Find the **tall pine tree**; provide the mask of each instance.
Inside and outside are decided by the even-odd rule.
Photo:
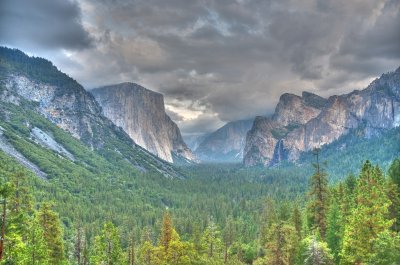
[[[327,215],[329,198],[328,177],[326,173],[322,167],[319,160],[319,149],[314,149],[314,154],[316,158],[316,163],[313,164],[315,171],[311,178],[311,182],[309,194],[310,198],[310,201],[308,206],[310,223],[312,224],[312,228],[318,231],[322,239],[325,239],[327,223],[326,216]]]
[[[355,206],[352,210],[345,228],[343,239],[343,245],[341,253],[341,264],[362,264],[367,262],[373,254],[373,244],[379,234],[389,229],[394,222],[388,219],[389,209],[391,203],[387,195],[385,179],[381,170],[377,167],[373,167],[369,161],[366,161],[363,167],[355,189]]]

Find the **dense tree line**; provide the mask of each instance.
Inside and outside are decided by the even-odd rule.
[[[148,265],[169,264],[253,264],[257,265],[312,264],[400,264],[399,206],[400,195],[400,160],[396,159],[390,167],[386,176],[380,168],[367,161],[363,164],[359,176],[349,175],[344,181],[328,186],[328,173],[318,161],[315,165],[315,171],[310,178],[310,184],[305,203],[282,201],[269,197],[264,201],[264,209],[258,212],[259,220],[256,236],[250,240],[246,240],[246,230],[234,216],[228,216],[223,227],[216,223],[213,216],[209,216],[205,224],[194,221],[191,233],[181,236],[174,225],[174,211],[167,209],[154,225],[139,229],[132,227],[129,232],[122,230],[110,220],[105,222],[91,238],[88,234],[86,225],[76,222],[67,227],[60,220],[51,203],[42,202],[39,206],[34,201],[26,172],[19,170],[8,176],[1,175],[2,183],[0,188],[1,206],[1,229],[0,254],[1,264],[122,264],[144,264]]]

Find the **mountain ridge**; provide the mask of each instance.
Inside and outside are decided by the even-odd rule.
[[[351,130],[358,129],[364,138],[379,135],[381,131],[400,126],[400,67],[394,71],[382,75],[363,90],[355,90],[347,94],[330,96],[328,100],[308,92],[303,92],[302,97],[286,93],[282,95],[273,114],[267,117],[263,116],[256,118],[252,128],[247,134],[245,154],[243,162],[245,166],[263,165],[270,166],[286,159],[293,161],[297,160],[302,152],[310,150],[332,142]]]
[[[67,75],[59,71],[50,61],[40,58],[30,57],[18,50],[0,47],[0,100],[3,102],[0,107],[0,111],[3,115],[3,119],[7,121],[7,117],[19,114],[13,112],[17,109],[6,106],[9,104],[21,107],[25,111],[38,113],[82,142],[94,150],[107,157],[118,156],[129,161],[138,171],[156,171],[168,177],[181,176],[181,174],[169,164],[159,159],[136,144],[122,129],[118,127],[107,118],[101,114],[101,108],[93,96],[89,93],[78,83]],[[22,126],[31,133],[33,129],[28,119]]]

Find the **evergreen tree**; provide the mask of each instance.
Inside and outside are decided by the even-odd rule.
[[[330,249],[336,263],[339,263],[339,254],[341,247],[341,242],[343,235],[343,227],[342,222],[343,220],[337,196],[332,196],[327,218],[327,226],[326,241]]]
[[[298,241],[296,235],[296,231],[294,227],[283,222],[279,221],[278,223],[272,224],[270,230],[267,244],[266,245],[266,264],[270,265],[280,265],[293,264],[295,257],[295,253]]]
[[[162,224],[161,233],[160,238],[158,243],[159,247],[161,247],[163,252],[166,254],[168,251],[169,246],[172,239],[173,234],[173,230],[174,230],[171,217],[168,211],[164,212]]]
[[[315,149],[314,152],[316,158],[316,162],[317,163],[313,164],[315,171],[311,178],[311,185],[309,194],[310,200],[308,207],[310,216],[310,220],[313,228],[317,230],[323,239],[325,239],[326,229],[327,224],[326,221],[326,216],[328,208],[328,199],[329,194],[327,173],[326,173],[321,166],[319,160],[319,149]]]
[[[390,202],[385,189],[386,186],[384,177],[380,169],[373,167],[369,161],[366,161],[363,167],[355,189],[355,207],[351,212],[348,223],[346,225],[343,238],[343,245],[341,253],[341,264],[361,264],[367,262],[373,253],[373,244],[379,234],[389,229],[394,222],[388,218]]]
[[[235,225],[232,217],[230,215],[227,219],[224,230],[223,231],[224,251],[224,263],[227,263],[228,259],[228,251],[229,247],[233,244],[235,231]]]
[[[372,254],[369,259],[367,263],[369,265],[395,265],[400,264],[400,235],[387,230],[385,230],[377,236],[373,243],[373,247]]]
[[[63,230],[58,216],[52,209],[52,205],[48,203],[43,203],[38,213],[38,217],[39,223],[42,228],[43,232],[43,237],[46,243],[47,248],[49,252],[49,262],[53,265],[62,264],[64,260],[64,251],[63,234]]]
[[[304,265],[326,265],[333,264],[333,258],[330,252],[330,250],[325,242],[318,241],[316,237],[312,235],[312,237],[306,239],[306,245],[307,247],[305,255]]]
[[[99,265],[107,264],[105,265],[120,265],[124,264],[124,258],[119,236],[118,231],[111,221],[104,224],[104,226],[101,235],[95,237],[94,247],[94,251],[90,261],[94,264]]]
[[[2,261],[4,257],[6,237],[6,226],[8,221],[7,217],[7,213],[8,199],[12,193],[12,185],[9,183],[5,183],[4,185],[0,186],[0,195],[2,199],[2,206],[1,227],[0,248],[0,261]]]
[[[299,242],[302,238],[302,228],[303,224],[302,223],[302,218],[301,213],[297,205],[298,204],[296,204],[293,210],[292,217],[292,222],[294,227],[296,231],[296,232]]]
[[[47,246],[44,236],[44,232],[42,226],[41,226],[37,217],[33,217],[30,224],[28,231],[27,238],[26,264],[37,265],[47,265],[47,264],[51,265],[49,258],[50,256],[50,252]]]
[[[84,230],[79,224],[76,229],[76,234],[74,250],[74,255],[76,259],[77,265],[80,265],[84,263],[84,251],[86,244],[86,237],[84,231]]]
[[[152,243],[152,239],[151,230],[147,227],[146,226],[143,230],[141,240],[141,247],[139,253],[139,259],[141,263],[142,264],[149,265],[154,264],[153,260],[155,259],[154,254],[154,248]]]
[[[207,251],[208,256],[212,258],[214,255],[218,254],[221,249],[222,243],[220,237],[220,232],[218,229],[217,225],[216,225],[211,217],[209,220],[208,225],[202,236],[202,243],[204,247]]]
[[[389,178],[390,178],[388,190],[389,198],[391,200],[392,204],[389,210],[391,218],[396,218],[396,221],[394,223],[392,228],[396,231],[400,231],[400,158],[396,158],[392,163],[388,171]]]
[[[388,171],[388,174],[391,179],[392,179],[393,183],[397,185],[399,195],[400,193],[400,158],[396,158],[392,163]]]

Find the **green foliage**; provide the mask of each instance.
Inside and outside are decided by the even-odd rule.
[[[391,179],[392,179],[393,183],[397,185],[400,194],[400,159],[398,158],[394,160],[390,166],[389,171],[388,169],[388,174]]]
[[[91,262],[96,265],[107,264],[120,265],[125,264],[124,259],[121,243],[120,237],[118,232],[116,228],[111,222],[107,222],[104,226],[101,235],[95,237],[93,251],[91,258]]]
[[[308,206],[310,217],[310,223],[313,224],[313,229],[316,229],[323,239],[325,239],[327,223],[327,215],[329,199],[328,178],[327,174],[321,166],[318,160],[319,154],[319,150],[315,150],[317,161],[315,165],[314,163],[315,171],[311,178],[311,182],[309,194],[310,198]]]
[[[385,180],[381,170],[377,167],[373,167],[368,160],[363,166],[360,176],[357,181],[355,192],[356,205],[351,211],[348,222],[345,227],[343,239],[343,246],[341,254],[342,258],[342,264],[364,263],[368,261],[373,253],[373,245],[374,241],[377,237],[377,235],[389,229],[394,220],[388,220],[388,210],[391,203],[386,192]]]
[[[400,264],[400,235],[386,230],[381,233],[379,233],[373,243],[372,254],[368,260],[367,264],[374,265],[391,265]]]
[[[318,241],[316,237],[312,236],[305,239],[304,242],[306,246],[306,250],[304,254],[305,258],[304,261],[304,265],[326,265],[333,264],[333,257],[328,246],[325,242],[321,241]]]
[[[57,213],[52,210],[52,206],[48,203],[44,203],[41,207],[38,213],[38,219],[39,223],[43,230],[43,236],[46,243],[47,248],[49,252],[49,262],[55,265],[59,264],[63,264],[65,260],[64,257],[64,251],[63,230]]]
[[[328,246],[332,251],[333,256],[336,263],[339,263],[340,259],[339,253],[340,251],[342,242],[341,241],[343,237],[343,219],[341,211],[339,202],[335,194],[332,198],[329,209],[327,217],[327,226],[326,241]]]

